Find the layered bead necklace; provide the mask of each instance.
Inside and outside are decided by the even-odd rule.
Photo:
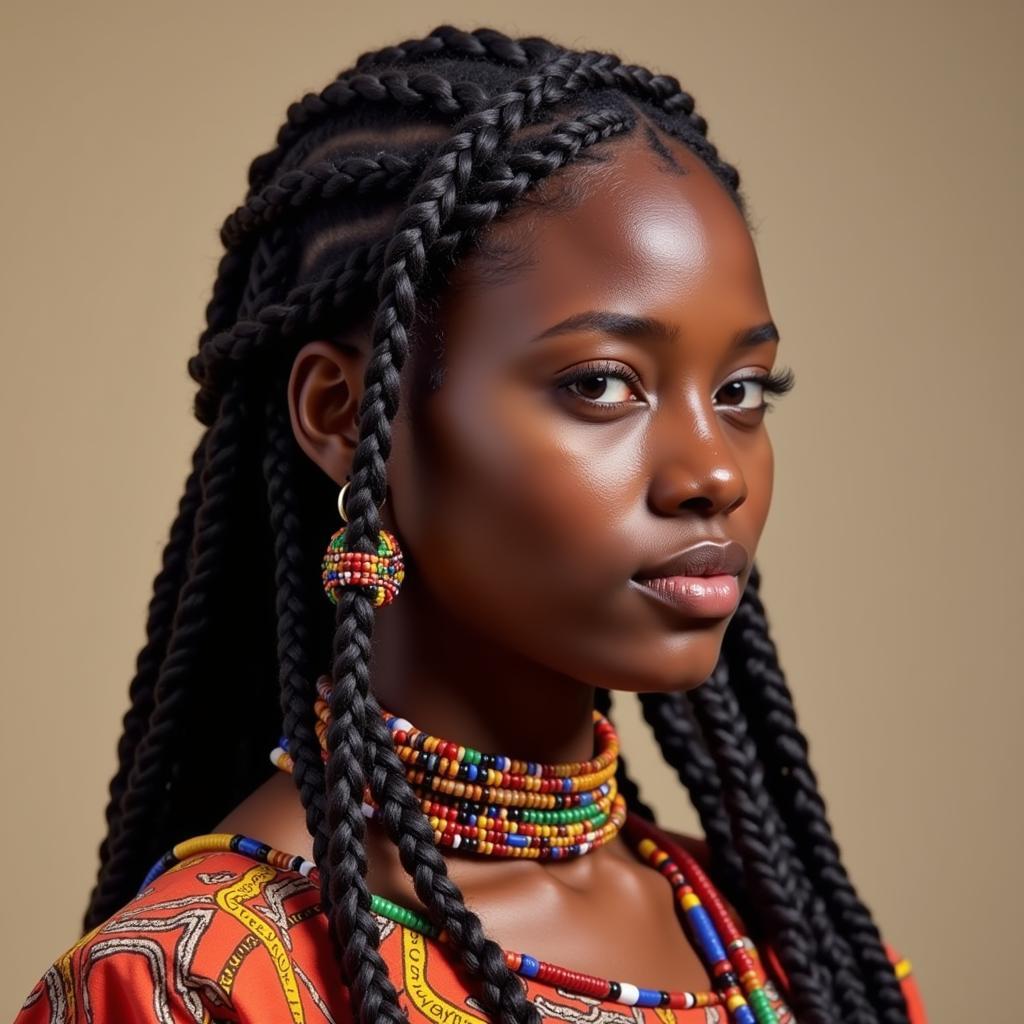
[[[620,830],[628,814],[625,799],[617,790],[618,737],[609,719],[594,709],[595,756],[590,761],[545,764],[486,753],[430,735],[382,708],[381,714],[392,735],[397,755],[405,763],[407,777],[432,825],[437,845],[487,856],[520,857],[551,860],[581,855],[611,840]],[[316,728],[324,761],[327,757],[326,734],[331,718],[328,702],[331,683],[324,675],[317,681]],[[269,756],[276,766],[290,772],[293,764],[285,736]],[[378,808],[367,783],[363,797],[363,814],[372,818]]]
[[[692,855],[679,846],[674,859],[663,847],[656,828],[628,810],[615,782],[619,746],[617,733],[608,718],[594,709],[595,757],[589,761],[545,765],[482,752],[426,733],[382,707],[381,712],[405,767],[407,778],[431,824],[436,845],[487,856],[553,859],[581,855],[611,840],[621,830],[634,851],[669,881],[676,903],[714,985],[713,991],[697,992],[656,990],[573,971],[524,954],[505,950],[506,965],[517,974],[597,998],[634,1006],[680,1009],[722,1005],[735,1024],[778,1024],[779,1018],[761,982],[757,966],[759,955],[749,938],[741,934],[715,887]],[[277,851],[244,835],[198,837],[306,875],[319,874],[312,862]],[[450,938],[425,917],[373,893],[372,908],[376,912],[446,944]],[[327,760],[326,736],[331,717],[329,708],[330,678],[318,679],[317,730],[323,759]],[[278,768],[291,773],[294,764],[284,737],[270,758]],[[154,867],[146,883],[179,859],[177,846]],[[367,784],[362,807],[366,817],[373,817],[379,809]],[[186,842],[179,853],[191,857],[197,850]]]

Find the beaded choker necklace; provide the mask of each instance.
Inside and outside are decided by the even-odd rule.
[[[407,778],[431,824],[436,845],[484,856],[553,860],[581,855],[615,838],[625,821],[627,809],[624,797],[618,792],[615,778],[619,748],[618,735],[609,719],[594,709],[595,756],[589,761],[545,764],[486,753],[427,734],[406,720],[382,708],[380,712],[392,735],[398,756],[406,766]],[[328,702],[332,680],[322,675],[317,683],[316,726],[323,759],[327,760],[326,735],[331,718]],[[285,736],[270,755],[275,766],[290,772],[294,766]],[[379,809],[367,784],[363,797],[363,813],[371,818]]]

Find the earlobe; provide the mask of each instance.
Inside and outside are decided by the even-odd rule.
[[[359,434],[359,406],[362,398],[366,356],[354,348],[337,346],[325,340],[315,340],[304,345],[298,352],[292,365],[287,388],[289,414],[296,441],[305,453],[339,485],[348,478]]]

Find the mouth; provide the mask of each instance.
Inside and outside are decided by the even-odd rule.
[[[705,540],[676,553],[653,567],[641,570],[631,579],[645,591],[659,600],[692,616],[714,618],[727,616],[735,612],[740,598],[739,576],[745,571],[750,560],[747,550],[736,541]]]
[[[707,576],[676,576],[634,580],[640,587],[658,600],[695,617],[710,618],[720,618],[733,614],[737,609],[740,597],[738,576],[723,574]]]

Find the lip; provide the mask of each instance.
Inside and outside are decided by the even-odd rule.
[[[738,576],[745,571],[749,562],[749,556],[745,547],[738,542],[731,540],[724,542],[705,540],[694,544],[672,555],[654,567],[641,569],[632,578],[641,582],[680,577],[709,577],[723,575]]]
[[[652,569],[641,569],[632,579],[648,594],[691,616],[707,618],[721,618],[735,613],[740,599],[739,576],[744,572],[749,562],[748,551],[736,541],[719,542],[707,540],[693,545],[671,556]]]

